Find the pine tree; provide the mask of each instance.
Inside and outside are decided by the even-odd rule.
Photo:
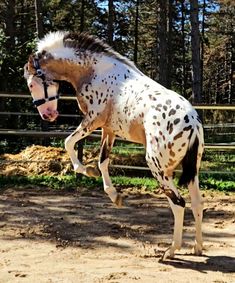
[[[194,102],[197,103],[201,102],[202,87],[201,80],[201,64],[200,45],[200,41],[199,20],[199,16],[198,18],[199,11],[198,4],[198,0],[190,0],[190,9],[191,31],[191,38],[192,60],[192,93]]]

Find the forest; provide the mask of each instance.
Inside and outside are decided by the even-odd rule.
[[[45,1],[35,0],[0,0],[0,92],[15,93],[23,93],[27,92],[23,76],[23,68],[28,56],[34,49],[37,38],[41,38],[46,32],[58,30],[67,30],[79,32],[87,32],[102,39],[123,55],[134,61],[141,71],[168,88],[175,90],[194,103],[221,104],[233,104],[235,100],[234,90],[235,78],[235,1],[223,0],[126,0],[119,1],[113,0],[49,0]],[[4,108],[4,103],[1,98],[0,111]]]

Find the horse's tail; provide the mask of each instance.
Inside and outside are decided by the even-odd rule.
[[[197,135],[196,134],[194,141],[190,144],[184,157],[182,160],[182,171],[183,171],[178,183],[181,186],[185,185],[187,186],[190,182],[194,180],[194,179],[197,174],[197,160],[199,144],[199,140]]]

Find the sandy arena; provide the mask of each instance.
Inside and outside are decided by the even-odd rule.
[[[185,218],[184,241],[183,249],[177,253],[175,259],[162,263],[160,259],[164,251],[171,242],[173,227],[173,218],[167,202],[163,195],[157,195],[131,188],[121,192],[126,196],[127,206],[121,209],[115,208],[100,188],[94,190],[82,188],[71,191],[54,191],[47,188],[26,187],[18,188],[10,187],[1,191],[0,200],[1,209],[0,216],[0,283],[14,283],[18,282],[29,283],[55,283],[59,282],[68,283],[86,282],[91,283],[117,283],[144,282],[153,283],[198,282],[216,283],[235,282],[235,194],[226,195],[219,193],[205,193],[205,208],[203,229],[205,250],[203,256],[197,257],[191,254],[191,249],[193,245],[194,224],[188,199]]]

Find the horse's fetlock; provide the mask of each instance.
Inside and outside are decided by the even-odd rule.
[[[109,159],[110,158],[106,158],[101,164],[99,161],[99,168],[101,172],[107,170],[108,169]]]
[[[74,164],[74,170],[76,173],[80,173],[85,175],[86,173],[86,169],[84,168],[85,167],[79,164]]]
[[[194,248],[193,251],[194,249],[194,254],[199,256],[202,255],[203,246],[201,242],[201,244],[196,241],[195,242]]]

